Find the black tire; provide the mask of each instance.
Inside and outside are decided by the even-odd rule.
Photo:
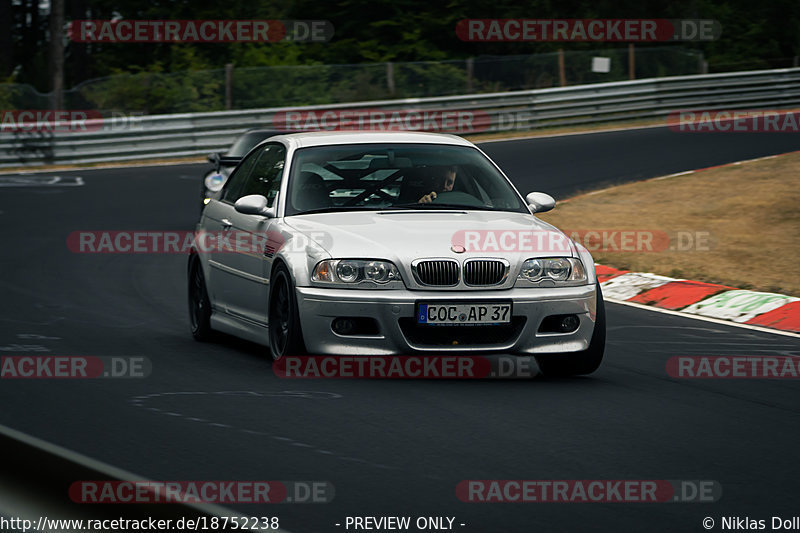
[[[195,255],[190,258],[188,282],[188,293],[189,313],[191,329],[192,334],[195,340],[203,342],[213,340],[214,336],[214,332],[210,326],[211,306],[207,291],[202,268],[199,260]]]
[[[268,316],[269,344],[273,359],[279,359],[284,356],[305,355],[306,351],[303,339],[294,285],[286,265],[280,264],[273,273],[270,282],[270,291]]]
[[[546,377],[566,377],[591,374],[598,369],[603,359],[606,336],[606,316],[602,292],[598,281],[597,286],[597,303],[595,327],[589,346],[586,350],[579,352],[549,356],[540,356],[536,357],[539,368]]]

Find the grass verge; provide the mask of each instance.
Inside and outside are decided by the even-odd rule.
[[[558,205],[554,211],[542,214],[541,218],[563,229],[588,230],[629,230],[666,232],[670,240],[669,248],[662,251],[612,251],[602,248],[591,252],[598,263],[618,268],[726,285],[741,288],[800,296],[800,277],[797,270],[800,257],[800,189],[797,184],[800,173],[800,152],[795,152],[771,158],[716,168],[685,175],[623,185],[575,197]],[[688,242],[690,238],[695,242],[686,249]]]

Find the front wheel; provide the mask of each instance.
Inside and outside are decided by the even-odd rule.
[[[580,352],[565,354],[542,356],[536,357],[537,363],[540,369],[546,377],[565,377],[590,374],[598,369],[603,359],[606,335],[606,319],[604,303],[599,281],[596,287],[597,291],[596,320],[593,334],[588,348]]]
[[[274,272],[270,282],[271,286],[269,301],[268,326],[269,332],[269,343],[273,359],[278,359],[285,356],[296,355],[301,355],[305,353],[305,348],[303,340],[296,297],[293,284],[287,268],[282,263]]]
[[[210,326],[211,306],[207,291],[203,273],[199,259],[194,257],[190,260],[189,275],[188,294],[189,312],[192,336],[199,341],[208,341],[213,339],[214,333]]]

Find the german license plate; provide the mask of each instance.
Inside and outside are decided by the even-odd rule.
[[[505,324],[511,322],[512,308],[511,303],[469,303],[461,304],[433,303],[419,303],[417,309],[417,323],[431,325],[488,325]]]

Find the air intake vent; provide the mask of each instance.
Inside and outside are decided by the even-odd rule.
[[[508,267],[504,262],[497,260],[481,259],[467,260],[464,266],[464,279],[466,284],[472,286],[491,286],[501,284],[505,279],[507,275]]]
[[[458,284],[459,278],[459,266],[457,262],[453,260],[425,260],[417,262],[414,267],[414,271],[419,282],[424,285],[431,286],[454,286]]]

